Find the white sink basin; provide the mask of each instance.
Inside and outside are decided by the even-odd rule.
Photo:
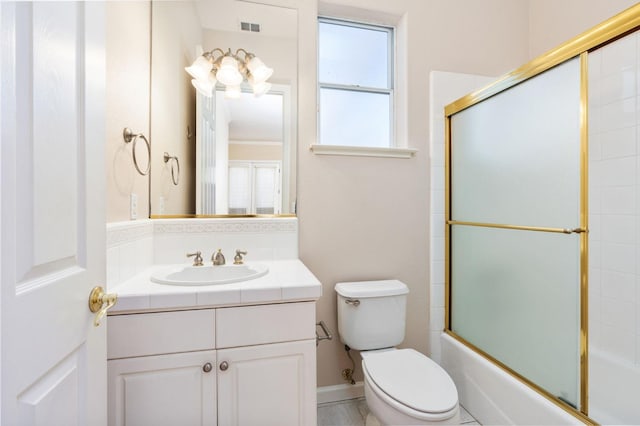
[[[241,265],[201,266],[188,266],[180,265],[162,268],[155,271],[150,277],[151,281],[159,284],[183,286],[197,286],[225,284],[250,280],[263,276],[268,273],[268,266],[257,263],[250,263]]]

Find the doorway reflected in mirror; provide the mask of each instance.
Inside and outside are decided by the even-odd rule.
[[[196,110],[196,150],[197,154],[196,169],[196,215],[234,215],[283,214],[283,206],[289,205],[294,190],[288,177],[282,170],[291,166],[291,127],[287,122],[291,107],[291,91],[288,85],[274,85],[268,94],[256,97],[246,87],[239,99],[227,99],[223,90],[217,90],[211,99],[198,94]]]

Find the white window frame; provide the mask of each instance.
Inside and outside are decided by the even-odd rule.
[[[323,22],[338,25],[381,31],[385,31],[389,34],[387,50],[388,58],[388,79],[386,88],[368,87],[323,82],[319,80],[317,85],[318,107],[318,143],[311,146],[311,151],[316,154],[337,155],[347,155],[404,158],[411,158],[418,150],[400,147],[397,128],[397,112],[396,103],[398,99],[396,91],[397,83],[396,60],[397,50],[396,42],[397,36],[397,28],[392,25],[365,23],[356,19],[344,19],[325,16],[318,16],[318,25]],[[321,139],[320,117],[322,110],[320,103],[320,89],[331,89],[367,93],[379,93],[388,94],[390,102],[389,119],[389,147],[360,146],[334,145],[320,143]]]

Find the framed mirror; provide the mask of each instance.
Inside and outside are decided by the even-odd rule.
[[[239,99],[226,99],[224,90],[216,90],[214,96],[210,98],[198,94],[196,105],[196,134],[200,135],[196,141],[196,150],[198,157],[196,164],[196,215],[247,215],[282,214],[288,205],[292,213],[295,209],[295,187],[291,182],[293,162],[291,144],[292,137],[291,112],[291,90],[289,85],[274,84],[269,92],[256,98],[249,88],[244,88]]]
[[[218,215],[295,215],[296,192],[297,78],[297,9],[241,0],[203,0],[198,1],[153,1],[151,9],[151,150],[150,207],[151,217],[182,217]],[[242,49],[255,55],[275,71],[269,80],[272,89],[262,96],[254,97],[245,81],[239,99],[225,99],[224,85],[217,84],[214,96],[208,98],[198,94],[190,82],[192,78],[185,70],[201,52],[217,48],[224,51]]]

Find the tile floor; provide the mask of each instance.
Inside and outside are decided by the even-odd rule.
[[[320,404],[318,406],[318,426],[364,426],[367,415],[369,411],[364,398],[360,398],[351,400]],[[468,425],[481,425],[464,409],[461,405],[461,424]]]

